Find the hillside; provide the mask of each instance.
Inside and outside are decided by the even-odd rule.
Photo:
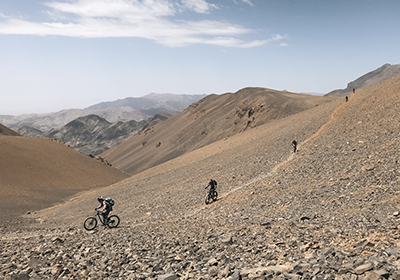
[[[332,91],[326,94],[326,96],[342,96],[351,94],[353,90],[358,90],[368,86],[373,85],[382,81],[400,74],[400,64],[394,65],[386,64],[381,67],[366,74],[349,83],[345,89],[340,89]]]
[[[6,136],[0,135],[0,165],[1,175],[0,186],[1,196],[0,211],[3,217],[1,223],[8,221],[29,211],[35,211],[64,201],[78,192],[110,185],[128,177],[127,175],[90,157],[85,156],[54,139],[40,138],[28,138],[16,136]]]
[[[329,98],[276,91],[263,88],[247,88],[234,93],[229,93],[221,95],[211,95],[193,104],[182,112],[155,126],[151,127],[118,146],[111,149],[101,155],[117,168],[131,174],[136,174],[148,168],[162,163],[220,140],[237,134],[277,119],[283,118],[333,100]]]
[[[15,136],[19,136],[21,135],[16,132],[1,124],[0,125],[0,135]]]
[[[96,115],[90,115],[78,118],[62,127],[53,129],[41,135],[45,137],[55,138],[63,142],[84,154],[91,154],[96,156],[119,144],[142,131],[148,127],[156,124],[166,119],[171,115],[164,113],[153,116],[148,119],[137,122],[133,120],[131,121],[111,123],[104,119]]]
[[[399,122],[400,94],[400,75],[378,84],[359,90],[345,103],[340,97],[303,111],[274,120],[223,139],[156,166],[109,187],[84,192],[65,203],[30,215],[25,215],[25,223],[10,229],[1,229],[3,275],[9,277],[97,279],[290,279],[399,279],[400,253],[398,226],[400,222],[399,158],[400,138]],[[98,194],[114,197],[116,204],[113,212],[121,217],[121,225],[116,229],[101,227],[92,232],[83,231],[82,222],[87,216],[92,215]],[[219,200],[209,205],[204,206],[205,186],[210,177],[218,181]],[[298,153],[293,154],[290,143],[294,137],[300,143]]]

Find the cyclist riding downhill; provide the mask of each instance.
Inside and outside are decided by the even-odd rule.
[[[208,184],[205,188],[206,190],[209,186],[210,188],[205,200],[205,204],[209,204],[212,201],[216,201],[218,197],[218,194],[216,190],[217,186],[217,182],[215,181],[216,180],[210,179]]]
[[[217,182],[215,180],[211,179],[210,178],[208,185],[204,188],[207,189],[210,185],[210,189],[209,192],[212,193],[217,187]]]
[[[107,198],[105,199],[101,196],[97,198],[97,199],[100,204],[100,206],[94,209],[97,211],[100,211],[104,219],[104,224],[106,225],[108,222],[108,217],[109,213],[113,210],[112,207],[114,205],[114,201],[110,198]]]
[[[294,139],[292,142],[293,147],[294,149],[294,153],[296,153],[297,149],[297,141]]]

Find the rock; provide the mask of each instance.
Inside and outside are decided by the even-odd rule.
[[[239,270],[237,269],[235,269],[233,273],[228,279],[231,280],[241,280],[242,278]]]
[[[218,265],[218,261],[214,258],[211,258],[207,263],[209,264],[207,265],[214,266]]]
[[[374,270],[371,272],[379,276],[380,277],[387,279],[389,278],[390,274],[390,273],[383,269],[378,269],[380,270]]]
[[[222,238],[221,239],[221,243],[226,244],[232,244],[232,235],[227,235],[229,236],[226,236]]]
[[[313,219],[313,216],[309,215],[304,215],[300,217],[300,221],[311,220]]]
[[[213,266],[209,268],[208,273],[211,277],[215,277],[218,276],[218,268],[215,266]]]
[[[241,270],[240,273],[242,276],[246,276],[250,274],[260,274],[266,272],[270,272],[282,274],[284,272],[290,269],[291,267],[291,265],[287,264],[289,265],[278,265],[263,267],[258,267],[254,268],[246,269]]]
[[[54,243],[63,243],[64,242],[61,238],[57,237],[54,237],[54,239],[53,237],[51,241]]]
[[[185,258],[185,256],[180,254],[181,255],[177,255],[174,259],[178,261],[183,261]]]
[[[27,273],[23,272],[19,273],[21,274],[16,274],[15,276],[15,274],[11,276],[11,280],[29,280],[29,275]]]
[[[389,256],[393,256],[392,255],[396,257],[400,257],[400,247],[396,247],[396,248],[387,249],[386,251]]]
[[[158,275],[158,278],[156,279],[161,280],[172,280],[179,279],[179,276],[175,274],[165,274],[163,275]]]
[[[62,271],[62,266],[60,264],[56,264],[52,267],[51,272],[53,275],[59,275]]]
[[[364,277],[359,277],[359,279],[364,280],[377,280],[381,279],[379,275],[373,272],[369,271],[366,272]]]
[[[373,269],[373,265],[370,263],[366,263],[364,264],[359,266],[354,269],[353,272],[354,273],[359,275],[365,273],[365,272],[370,270]]]

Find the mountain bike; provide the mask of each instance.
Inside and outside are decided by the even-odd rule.
[[[88,217],[84,222],[84,228],[87,230],[92,230],[96,227],[98,222],[97,221],[96,217],[98,218],[100,222],[104,225],[106,225],[110,228],[114,228],[118,226],[120,222],[120,218],[116,215],[112,215],[108,217],[108,219],[107,223],[104,222],[104,218],[100,211],[96,211],[96,213],[94,217]]]
[[[208,204],[212,201],[216,201],[218,196],[218,194],[216,190],[210,191],[212,190],[208,191],[208,193],[205,200],[205,204]]]

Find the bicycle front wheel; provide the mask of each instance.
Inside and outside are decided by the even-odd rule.
[[[87,230],[93,230],[97,225],[97,219],[94,217],[88,217],[84,222],[84,228]]]
[[[108,217],[108,227],[113,228],[117,227],[119,225],[120,221],[119,217],[116,215],[112,215]]]

